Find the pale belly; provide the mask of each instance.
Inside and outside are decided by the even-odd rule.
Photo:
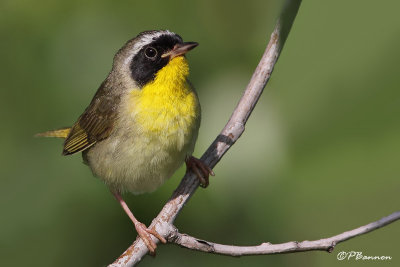
[[[188,68],[184,57],[177,57],[165,67],[159,71],[155,80],[141,89],[132,89],[123,96],[121,101],[118,120],[115,124],[113,131],[109,137],[97,143],[86,152],[86,159],[94,174],[105,182],[111,190],[128,191],[135,193],[151,192],[163,184],[182,164],[187,156],[192,154],[200,125],[200,107],[197,96],[186,79]],[[171,76],[171,72],[176,74]]]
[[[98,143],[87,151],[86,158],[92,170],[93,174],[101,179],[109,186],[111,190],[125,191],[129,191],[135,194],[154,191],[166,181],[182,164],[187,156],[193,152],[198,130],[198,123],[187,129],[180,129],[167,135],[147,133],[136,131],[118,130],[108,138]]]

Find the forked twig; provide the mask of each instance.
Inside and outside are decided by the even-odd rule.
[[[194,193],[199,185],[198,179],[189,171],[155,219],[151,223],[150,228],[155,228],[158,233],[170,241],[185,247],[203,251],[236,256],[254,254],[268,254],[312,250],[328,250],[338,243],[353,237],[376,229],[399,219],[400,213],[397,212],[376,222],[333,237],[314,241],[292,242],[281,244],[272,244],[266,243],[253,247],[239,247],[217,244],[193,238],[179,233],[173,224],[175,219],[186,203]],[[201,159],[212,168],[216,165],[223,156],[244,132],[246,123],[268,81],[279,56],[300,6],[301,0],[288,0],[278,20],[266,49],[254,73],[230,119],[221,132],[203,155]],[[139,263],[148,252],[147,246],[138,237],[129,248],[113,263],[109,267],[133,266]],[[152,240],[158,242],[157,238]]]

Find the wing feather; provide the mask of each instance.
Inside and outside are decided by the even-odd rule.
[[[120,94],[106,88],[105,83],[103,83],[92,100],[90,104],[85,111],[79,118],[77,122],[73,126],[69,134],[64,143],[63,155],[68,155],[83,151],[109,136],[112,131],[117,115],[117,108],[120,102]]]

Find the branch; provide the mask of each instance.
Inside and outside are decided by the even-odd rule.
[[[335,246],[339,243],[360,235],[368,233],[394,222],[400,219],[400,211],[397,211],[386,217],[384,217],[379,220],[360,227],[331,237],[312,241],[305,241],[299,242],[295,241],[279,244],[263,243],[257,246],[236,246],[219,244],[203,240],[184,234],[179,233],[176,228],[175,231],[172,235],[168,237],[168,241],[189,249],[210,253],[232,256],[261,255],[274,254],[288,253],[318,250],[332,252]]]
[[[201,240],[178,232],[173,223],[183,207],[199,186],[199,181],[192,172],[188,172],[184,177],[176,190],[155,219],[151,223],[150,228],[154,228],[161,235],[171,242],[193,250],[235,256],[247,255],[287,253],[314,250],[324,250],[331,252],[336,244],[357,236],[370,232],[400,219],[400,211],[396,212],[380,220],[347,232],[328,238],[313,241],[291,242],[276,244],[264,243],[258,246],[237,246],[223,245]],[[266,49],[252,77],[230,119],[223,129],[201,158],[208,165],[213,168],[234,143],[235,143],[245,130],[245,125],[266,85],[274,68],[300,6],[301,0],[288,0],[278,20]],[[137,238],[129,248],[113,263],[109,267],[133,266],[139,263],[149,251],[141,239]],[[158,244],[159,240],[153,237],[154,241]]]
[[[288,0],[274,29],[267,47],[243,95],[225,127],[203,155],[201,159],[212,168],[217,164],[222,157],[244,132],[245,125],[261,94],[268,81],[288,35],[302,0]],[[155,219],[151,223],[150,228],[154,227],[159,234],[165,237],[169,236],[174,231],[173,222],[185,204],[195,192],[199,185],[198,180],[192,172],[188,172],[184,177],[176,190]],[[143,256],[148,253],[148,249],[139,237],[134,242],[114,263],[108,266],[133,266],[140,262]],[[157,243],[159,242],[154,237],[153,239]]]

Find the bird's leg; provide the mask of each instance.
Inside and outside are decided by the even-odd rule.
[[[166,242],[165,238],[160,235],[155,229],[151,229],[147,228],[144,224],[138,221],[133,214],[120,194],[120,193],[116,192],[112,192],[115,197],[118,201],[126,213],[132,221],[134,225],[137,232],[149,250],[151,254],[155,253],[156,246],[157,248],[156,243],[152,240],[151,235],[155,236],[158,239],[163,243],[167,243]]]
[[[208,186],[209,184],[209,175],[213,176],[215,175],[212,169],[206,164],[203,161],[192,156],[188,156],[185,161],[187,168],[187,170],[191,169],[196,175],[200,182],[200,186],[204,188]]]

